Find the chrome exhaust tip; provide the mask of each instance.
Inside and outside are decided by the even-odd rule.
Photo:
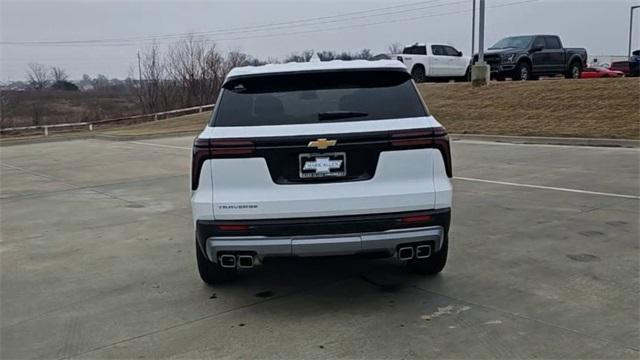
[[[398,258],[401,260],[409,260],[413,258],[414,256],[414,249],[411,247],[400,247],[398,250]]]
[[[236,258],[234,255],[226,254],[225,255],[221,255],[219,258],[219,262],[222,267],[227,268],[235,268],[236,266]]]
[[[418,258],[422,259],[423,258],[427,258],[431,256],[431,245],[420,245],[416,247],[416,258]]]
[[[238,267],[243,268],[252,268],[254,265],[254,259],[252,255],[239,255],[238,258]]]

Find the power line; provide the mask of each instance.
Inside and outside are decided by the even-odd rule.
[[[463,1],[451,2],[447,0],[430,0],[371,9],[319,17],[301,19],[258,25],[230,28],[198,32],[158,35],[136,36],[132,37],[101,39],[77,40],[43,41],[2,41],[0,44],[9,45],[56,45],[105,43],[117,43],[135,41],[140,41],[159,40],[192,36],[196,35],[215,35],[253,32],[267,30],[281,29],[287,27],[298,27],[302,26],[315,25],[373,17],[384,16],[436,7],[452,5],[467,2]],[[424,7],[420,7],[369,15],[356,17],[352,15],[357,15],[401,8],[411,7],[445,1],[445,3]],[[331,20],[329,21],[319,21],[321,20]]]
[[[470,8],[464,10],[460,10],[434,14],[430,14],[411,17],[405,17],[398,19],[386,20],[374,22],[344,25],[333,27],[295,31],[282,32],[258,35],[253,35],[234,37],[211,38],[205,37],[198,40],[217,41],[225,41],[238,40],[257,39],[313,33],[349,29],[393,23],[413,21],[428,18],[458,14],[465,13],[472,11]],[[156,45],[165,45],[177,43],[179,41],[160,42],[156,40],[148,42],[97,43],[99,44],[89,43],[52,43],[44,46],[71,47],[116,47],[133,46]],[[498,8],[522,4],[535,2],[540,0],[523,0],[521,1],[510,2],[492,6],[486,8]],[[307,24],[304,26],[313,26],[322,25],[321,22],[316,24]],[[27,44],[10,44],[13,45],[36,45],[31,43]],[[462,0],[455,3],[465,3],[469,1]],[[411,9],[412,12],[417,9]],[[0,43],[7,45],[7,43]]]

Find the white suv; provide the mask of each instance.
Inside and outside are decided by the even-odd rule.
[[[396,60],[375,61],[339,61],[279,64],[235,68],[228,75],[209,124],[195,140],[193,147],[191,183],[191,201],[196,237],[196,250],[199,273],[205,283],[215,283],[231,279],[239,268],[248,268],[261,264],[269,257],[349,255],[359,254],[396,256],[417,272],[431,274],[439,273],[446,264],[452,198],[450,145],[445,129],[431,116],[405,66]]]

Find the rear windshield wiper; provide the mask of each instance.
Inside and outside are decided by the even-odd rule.
[[[368,113],[355,111],[331,111],[327,112],[318,113],[318,121],[329,120],[341,119],[348,118],[361,117],[368,116]]]

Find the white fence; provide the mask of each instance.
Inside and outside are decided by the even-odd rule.
[[[156,121],[162,118],[167,118],[176,116],[187,113],[197,113],[212,109],[215,104],[207,104],[209,105],[204,105],[155,113],[138,115],[133,116],[110,119],[99,120],[91,122],[82,122],[58,124],[5,128],[0,128],[0,133],[4,133],[34,130],[42,130],[45,137],[49,135],[49,129],[88,127],[88,131],[93,131],[95,126],[109,123],[148,118],[148,121]]]

